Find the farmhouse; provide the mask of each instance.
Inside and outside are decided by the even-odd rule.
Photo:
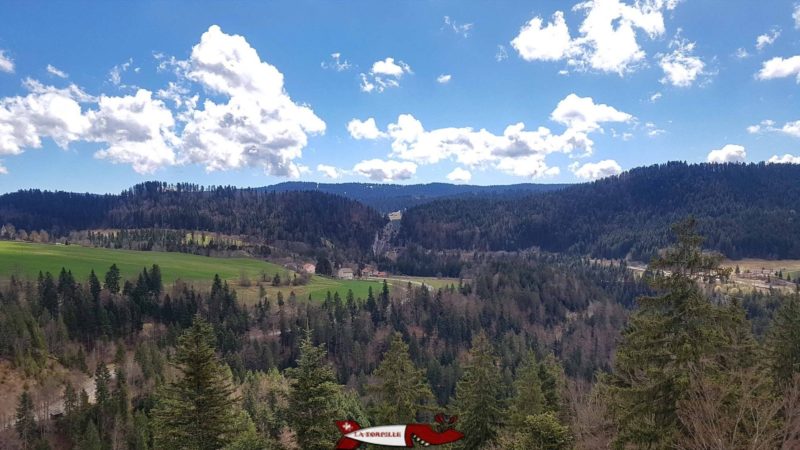
[[[340,268],[337,272],[337,278],[350,280],[354,279],[354,273],[352,269],[351,268],[343,267],[344,268]]]
[[[315,272],[316,267],[315,265],[310,263],[305,263],[307,264],[303,264],[302,269],[305,273],[312,274],[316,273]]]

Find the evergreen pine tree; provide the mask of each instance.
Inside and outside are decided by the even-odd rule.
[[[475,338],[469,354],[469,360],[463,374],[456,387],[455,408],[459,416],[459,429],[463,431],[466,436],[457,444],[459,448],[466,450],[476,450],[481,449],[493,442],[497,436],[503,414],[500,396],[500,384],[501,376],[492,347],[485,333],[480,333]]]
[[[689,371],[702,361],[717,360],[722,364],[736,364],[744,359],[744,355],[736,355],[741,349],[749,352],[743,315],[736,313],[737,306],[724,307],[713,304],[702,292],[701,282],[727,278],[731,269],[720,268],[721,255],[701,252],[702,238],[694,232],[695,222],[692,218],[673,226],[678,242],[650,264],[652,287],[663,295],[639,298],[639,308],[632,314],[617,351],[613,373],[602,380],[601,387],[605,390],[610,412],[619,432],[616,438],[618,446],[632,445],[645,448],[663,448],[672,447],[683,431],[676,410],[678,402],[684,398],[690,384]]]
[[[196,316],[192,325],[179,339],[175,360],[175,364],[180,373],[179,379],[169,384],[160,394],[153,412],[154,448],[205,450],[219,449],[235,439],[235,414],[237,409],[232,395],[233,391],[227,371],[223,368],[215,354],[214,343],[215,339],[212,327],[202,319]]]
[[[121,279],[120,272],[116,264],[112,264],[108,271],[106,272],[105,277],[105,288],[112,293],[118,293],[120,289],[120,281]]]
[[[84,434],[78,446],[78,450],[103,450],[103,446],[98,429],[93,420],[89,420],[86,426]]]
[[[416,367],[409,356],[408,345],[404,342],[400,333],[394,333],[389,348],[380,364],[374,373],[379,383],[372,389],[378,396],[377,414],[379,423],[396,424],[402,424],[416,421],[420,412],[426,410],[433,401],[433,395],[423,370]]]
[[[766,339],[766,361],[778,386],[782,386],[789,382],[796,373],[800,373],[800,297],[794,295],[784,301],[776,313]]]
[[[518,369],[514,383],[514,396],[511,401],[509,416],[511,425],[517,428],[522,428],[525,423],[525,419],[529,416],[533,416],[541,413],[547,408],[547,401],[542,390],[542,383],[539,376],[539,365],[533,352],[529,352]]]
[[[34,444],[38,438],[39,434],[34,413],[34,407],[32,397],[26,388],[19,397],[16,413],[16,419],[15,428],[22,444],[22,448],[26,450],[33,448]]]
[[[301,448],[305,450],[327,450],[333,447],[338,435],[334,422],[337,418],[337,397],[340,393],[340,387],[337,383],[333,370],[326,360],[326,352],[323,347],[313,345],[309,331],[300,344],[300,356],[297,362],[297,367],[289,370],[288,375],[292,380],[289,398],[289,423],[297,435],[297,440]]]

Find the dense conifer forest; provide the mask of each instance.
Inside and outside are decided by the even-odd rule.
[[[690,165],[675,162],[633,169],[620,175],[547,193],[537,194],[511,200],[482,198],[440,200],[408,210],[403,216],[399,242],[431,249],[519,250],[536,246],[548,251],[566,252],[611,258],[631,258],[645,262],[669,242],[669,225],[691,214],[699,220],[699,230],[706,238],[706,246],[721,252],[730,258],[752,257],[774,259],[800,258],[800,224],[797,199],[800,194],[800,166],[789,164],[708,164]]]
[[[323,248],[327,243],[357,253],[367,253],[376,233],[384,225],[384,220],[379,213],[352,200],[319,192],[296,192],[274,193],[228,187],[205,187],[184,183],[172,185],[159,182],[149,182],[134,186],[118,195],[101,195],[27,190],[0,196],[0,222],[12,224],[16,229],[47,231],[51,236],[66,236],[70,231],[102,228],[133,229],[153,228],[209,231],[250,237],[263,242],[292,241],[304,243],[314,248]]]

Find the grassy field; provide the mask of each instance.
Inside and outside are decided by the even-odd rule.
[[[62,267],[72,271],[78,281],[85,281],[92,269],[101,278],[112,264],[117,264],[123,277],[127,279],[135,278],[144,268],[156,264],[160,266],[164,283],[168,285],[179,279],[193,284],[199,288],[208,287],[216,273],[236,288],[239,298],[246,303],[254,303],[258,298],[259,287],[257,283],[265,273],[270,281],[276,272],[282,276],[292,276],[293,272],[279,265],[252,258],[217,258],[179,253],[120,250],[84,247],[75,245],[63,246],[4,241],[0,241],[0,278],[6,279],[12,275],[33,279],[38,276],[39,271],[48,271],[57,276]],[[291,286],[273,287],[268,283],[262,283],[269,297],[274,299],[279,290],[286,298],[292,290],[299,299],[307,299],[310,295],[313,300],[324,299],[328,291],[337,292],[344,298],[348,289],[352,289],[356,297],[366,298],[369,287],[377,294],[381,287],[381,281],[340,280],[314,275],[306,286]],[[252,284],[246,287],[239,285],[243,274]]]

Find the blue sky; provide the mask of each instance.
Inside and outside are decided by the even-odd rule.
[[[419,183],[439,181],[485,184],[576,182],[614,174],[633,167],[674,160],[800,163],[800,6],[792,1],[625,0],[496,2],[439,0],[398,2],[10,2],[3,5],[0,24],[0,192],[32,187],[97,192],[117,192],[140,181],[155,180],[258,186],[287,180]]]

